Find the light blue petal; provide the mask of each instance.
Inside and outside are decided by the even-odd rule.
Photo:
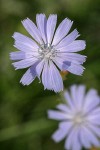
[[[89,130],[93,132],[94,134],[100,138],[100,127],[97,126],[90,123],[88,123],[88,126],[87,126]]]
[[[65,104],[59,104],[55,107],[58,109],[62,111],[63,112],[67,113],[71,113],[71,111],[69,107]]]
[[[100,113],[94,114],[91,113],[91,110],[89,114],[90,115],[86,114],[88,115],[87,118],[90,123],[94,125],[100,125]]]
[[[85,68],[82,66],[77,64],[71,63],[71,66],[66,70],[74,74],[78,75],[82,75]]]
[[[75,108],[77,105],[77,101],[76,103],[77,99],[77,86],[76,85],[72,85],[70,88],[71,93],[71,97],[73,101]]]
[[[28,32],[34,39],[35,40],[39,43],[42,44],[43,43],[40,32],[39,31],[34,23],[28,18],[24,20],[23,19],[22,23],[25,28]]]
[[[96,115],[96,116],[100,114],[100,108],[98,103],[98,106],[94,108],[91,112],[92,113],[88,113],[88,115],[92,116]]]
[[[82,110],[84,103],[85,95],[85,91],[86,87],[83,85],[81,85],[77,87],[77,94],[76,92],[77,96],[76,102],[77,104],[77,108],[80,110]]]
[[[52,110],[48,110],[48,117],[55,120],[65,120],[72,117],[70,114],[67,114],[63,112],[59,111]]]
[[[25,52],[38,52],[38,45],[35,43],[37,42],[35,42],[30,38],[20,33],[16,32],[15,32],[13,36],[13,37],[15,40],[15,45],[14,46],[18,49]]]
[[[51,81],[50,80],[50,69],[49,68],[48,61],[45,61],[44,68],[43,66],[42,78],[42,82],[44,86],[44,90],[45,89],[53,90]]]
[[[91,144],[89,140],[88,139],[87,134],[88,133],[84,132],[84,128],[81,128],[80,131],[79,135],[80,133],[80,141],[83,146],[83,147],[88,148],[92,147],[91,146]]]
[[[64,139],[68,131],[61,128],[60,128],[55,132],[54,133],[52,136],[52,139],[56,142],[58,142]]]
[[[66,134],[66,135],[71,131],[73,126],[73,122],[68,120],[69,121],[63,121],[60,123],[59,124],[59,128],[61,128],[67,131]]]
[[[39,80],[40,78],[40,76],[42,72],[44,65],[45,61],[43,60],[36,66],[36,70]]]
[[[52,139],[56,142],[58,142],[64,139],[67,135],[71,129],[72,127],[72,123],[70,122],[61,122],[59,125],[59,129],[52,135]]]
[[[21,51],[17,51],[15,52],[11,52],[10,55],[10,59],[13,60],[17,60],[15,61],[25,59],[31,59],[33,56],[37,57],[39,56],[36,56],[36,53],[33,54],[33,52],[25,52]]]
[[[81,40],[75,40],[77,41],[73,41],[71,44],[64,46],[63,46],[60,48],[57,49],[61,52],[66,52],[64,53],[69,52],[76,52],[84,50],[86,48],[86,44],[85,41]]]
[[[12,63],[12,65],[17,69],[15,70],[20,69],[26,68],[32,66],[35,62],[39,61],[35,58],[28,58],[30,59],[26,59],[16,62]]]
[[[53,58],[53,62],[57,65],[60,70],[63,71],[67,70],[67,69],[71,64],[71,62],[69,61],[64,62],[64,59],[61,57],[55,57],[57,58]]]
[[[20,51],[16,51],[18,52],[11,52],[10,55],[10,59],[13,60],[19,60],[27,58],[25,57],[25,53]]]
[[[52,61],[49,62],[50,67],[49,70],[50,74],[49,78],[50,76],[50,81],[52,85],[53,90],[56,92],[64,91],[63,90],[63,83],[62,78],[58,70]]]
[[[87,135],[88,140],[91,144],[92,145],[97,146],[95,147],[99,147],[100,145],[99,139],[98,139],[94,133],[85,127],[84,126],[84,131]]]
[[[57,29],[55,33],[52,45],[55,45],[59,43],[68,33],[73,23],[70,19],[66,18],[60,23],[60,24]]]
[[[47,43],[47,39],[46,30],[47,20],[45,14],[37,14],[36,16],[36,20],[38,28],[41,34],[41,36],[45,44]]]
[[[85,86],[83,85],[78,86],[74,85],[73,84],[70,88],[72,100],[73,100],[75,109],[80,112],[81,112],[82,109],[84,104],[85,92]]]
[[[96,90],[92,89],[91,90],[87,92],[85,99],[84,105],[83,109],[85,113],[87,113],[93,110],[96,106],[100,104],[100,99],[98,95]]]
[[[48,65],[48,62],[45,63],[42,74],[42,82],[44,86],[45,90],[46,89],[54,90],[55,92],[59,92],[63,90],[63,82],[60,74],[58,70],[55,65],[54,65],[52,61],[50,61]]]
[[[73,142],[72,146],[72,150],[81,150],[82,148],[82,144],[81,146],[79,135],[79,131],[77,131],[74,135],[73,139],[72,140]]]
[[[66,46],[67,46],[73,42],[79,35],[77,30],[75,28],[75,30],[71,32],[71,33],[61,40],[61,42],[57,45],[54,47],[58,50],[61,51],[65,50]]]
[[[28,69],[21,79],[20,82],[21,83],[24,85],[28,85],[31,84],[36,77],[37,75],[35,68],[36,68],[36,64],[34,65]]]
[[[65,149],[71,150],[69,149],[76,150],[81,150],[81,144],[79,140],[79,130],[75,128],[73,128],[69,134],[65,142]]]
[[[85,68],[79,64],[84,64],[82,63],[86,60],[85,56],[79,55],[81,54],[76,54],[72,53],[68,54],[69,55],[62,53],[64,54],[60,53],[59,56],[57,53],[57,57],[53,59],[53,60],[57,66],[58,66],[61,71],[68,71],[74,74],[78,75],[82,75],[83,72]]]
[[[57,19],[57,15],[50,15],[47,21],[47,38],[48,44],[51,44],[54,33],[56,26]]]
[[[63,62],[66,61],[72,62],[78,64],[83,64],[86,60],[86,56],[80,54],[74,53],[57,53],[57,57],[61,57],[63,60]]]
[[[72,112],[73,109],[74,111],[75,109],[74,104],[70,95],[68,91],[66,91],[65,90],[64,95],[66,102],[69,106]]]

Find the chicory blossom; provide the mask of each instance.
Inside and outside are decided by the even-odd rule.
[[[55,31],[57,20],[57,15],[51,14],[48,18],[48,20],[45,15],[46,14],[37,14],[36,17],[36,22],[37,26],[28,18],[22,21],[22,23],[24,27],[31,36],[32,38],[26,36],[20,33],[16,32],[14,33],[13,37],[15,41],[14,46],[14,47],[18,49],[20,51],[12,52],[10,54],[10,59],[16,62],[12,63],[16,70],[19,69],[28,68],[28,69],[21,79],[20,82],[24,85],[28,85],[33,82],[36,77],[38,77],[41,82],[42,80],[43,86],[44,84],[44,89],[54,90],[55,92],[59,92],[63,90],[63,83],[62,78],[60,74],[60,71],[67,71],[74,74],[78,75],[82,75],[84,68],[82,65],[85,60],[86,60],[86,56],[79,54],[76,53],[76,52],[84,50],[86,45],[84,40],[76,40],[79,36],[79,34],[77,30],[73,30],[70,34],[69,32],[73,23],[70,19],[66,18],[63,20]]]
[[[98,95],[96,90],[94,89],[90,89],[86,94],[85,91],[85,86],[83,85],[78,86],[74,85],[70,87],[70,93],[67,91],[64,92],[65,102],[66,103],[59,104],[56,106],[57,110],[48,110],[48,117],[55,120],[59,120],[60,121],[59,126],[57,130],[52,136],[52,139],[56,142],[58,142],[64,139],[65,137],[65,149],[68,150],[81,150],[82,148],[83,147],[87,149],[89,149],[93,146],[96,147],[100,147],[100,140],[99,142],[100,136],[100,98]]]

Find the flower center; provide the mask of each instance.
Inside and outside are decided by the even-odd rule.
[[[86,118],[85,117],[82,113],[80,113],[80,112],[76,114],[73,119],[75,125],[80,125],[84,123],[85,123]]]
[[[47,59],[51,59],[57,55],[57,52],[53,46],[49,44],[43,44],[45,45],[41,45],[38,50],[39,54],[40,54],[40,58],[43,59],[43,58]]]

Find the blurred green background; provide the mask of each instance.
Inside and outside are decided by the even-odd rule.
[[[90,87],[96,88],[100,93],[100,0],[39,0],[0,0],[0,150],[59,150],[63,150],[64,141],[57,144],[51,140],[51,136],[54,131],[57,127],[57,122],[47,119],[47,110],[51,108],[55,108],[55,105],[61,101],[60,95],[50,91],[44,90],[42,85],[37,79],[30,85],[25,87],[18,83],[26,69],[15,71],[13,67],[9,58],[9,53],[16,50],[13,46],[14,42],[12,36],[15,31],[27,34],[20,21],[28,17],[34,21],[37,13],[44,13],[48,16],[49,14],[54,13],[58,15],[58,23],[60,23],[66,16],[75,22],[72,29],[77,28],[82,37],[78,38],[86,40],[87,46],[86,50],[81,53],[88,56],[86,63],[84,65],[86,69],[81,77],[74,75],[68,73],[67,78],[64,82],[65,88],[67,88],[72,84],[77,84],[81,83],[86,85],[89,89]]]

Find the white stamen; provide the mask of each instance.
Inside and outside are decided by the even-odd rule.
[[[47,59],[51,59],[57,55],[57,52],[53,46],[49,44],[44,44],[43,46],[42,44],[38,50],[38,51],[40,55],[41,60],[43,58]]]

